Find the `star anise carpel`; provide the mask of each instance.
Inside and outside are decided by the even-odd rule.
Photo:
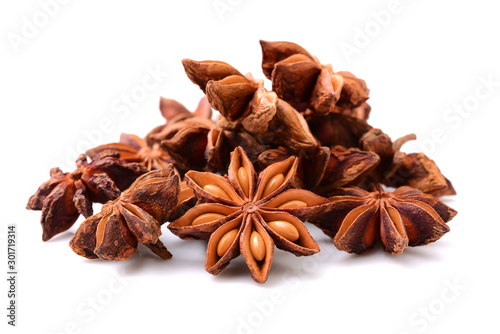
[[[385,251],[394,255],[400,254],[409,246],[420,246],[436,241],[449,231],[447,224],[456,214],[454,210],[433,196],[407,186],[400,187],[392,192],[384,192],[380,186],[372,192],[365,191],[359,188],[340,188],[335,196],[329,198],[330,204],[328,208],[310,222],[321,228],[323,232],[332,238],[337,249],[348,252],[360,254],[372,248],[377,242],[381,242]]]
[[[160,226],[174,215],[180,202],[179,196],[180,192],[179,177],[175,172],[173,166],[169,165],[164,169],[152,171],[139,177],[120,197],[103,205],[101,212],[88,218],[81,224],[70,243],[70,247],[79,255],[91,259],[99,257],[104,260],[122,261],[131,257],[137,250],[137,244],[142,243],[163,259],[167,259],[172,256],[160,240],[161,231]]]
[[[254,280],[258,282],[266,282],[273,258],[274,246],[299,256],[315,254],[320,249],[312,238],[304,225],[303,220],[310,218],[324,209],[328,203],[326,199],[306,190],[298,189],[289,189],[294,179],[298,164],[297,158],[291,157],[281,162],[271,165],[257,175],[251,162],[242,149],[238,147],[231,153],[231,162],[226,178],[215,174],[191,171],[186,174],[187,183],[194,191],[199,200],[198,204],[183,216],[168,226],[173,233],[184,239],[208,239],[206,270],[215,275],[221,272],[232,259],[242,254]]]
[[[42,240],[47,241],[56,235],[69,229],[76,221],[81,213],[85,218],[93,214],[92,203],[104,203],[118,197],[122,191],[128,188],[136,178],[147,171],[145,167],[135,162],[128,162],[120,159],[115,155],[107,155],[88,161],[86,155],[82,154],[78,158],[76,162],[77,169],[71,173],[64,173],[58,168],[51,168],[50,173],[50,179],[42,184],[34,195],[30,197],[26,209],[35,210],[42,210],[41,223],[43,231]]]

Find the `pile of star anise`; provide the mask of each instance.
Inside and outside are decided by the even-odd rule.
[[[457,212],[442,202],[437,197],[456,194],[451,182],[442,175],[436,164],[423,153],[405,153],[399,150],[404,143],[415,138],[412,134],[393,140],[381,130],[370,126],[367,122],[371,109],[368,103],[369,93],[366,83],[349,72],[335,72],[329,64],[325,65],[294,42],[261,42],[263,56],[262,67],[264,74],[272,83],[272,90],[266,90],[263,80],[241,72],[225,62],[182,60],[186,74],[205,94],[194,113],[175,100],[160,98],[160,110],[167,122],[153,129],[143,138],[123,133],[119,142],[98,146],[79,156],[74,173],[64,173],[56,167],[50,171],[50,177],[29,200],[27,209],[42,210],[41,222],[44,242],[70,228],[82,213],[86,219],[78,228],[70,243],[71,248],[82,257],[110,260],[126,260],[136,252],[139,242],[164,259],[172,256],[159,239],[162,224],[169,221],[168,229],[180,238],[207,240],[206,270],[216,276],[234,258],[242,254],[254,280],[265,283],[271,267],[275,246],[298,256],[316,254],[320,249],[306,228],[306,221],[319,227],[331,238],[338,249],[360,254],[380,242],[387,253],[400,254],[408,246],[424,245],[437,240],[450,229],[446,224]],[[92,207],[93,202],[103,203],[101,212],[94,214]],[[219,111],[216,120],[212,120],[212,109]],[[398,188],[387,193],[386,188]]]

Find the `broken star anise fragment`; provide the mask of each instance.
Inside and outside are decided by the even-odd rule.
[[[43,231],[42,240],[47,241],[56,235],[69,229],[76,221],[81,213],[86,218],[93,214],[92,203],[105,203],[110,200],[117,198],[123,190],[127,189],[137,177],[146,172],[145,168],[139,164],[118,159],[117,156],[107,156],[87,162],[87,156],[82,154],[78,158],[76,162],[77,169],[71,173],[64,173],[58,168],[51,168],[50,173],[50,179],[42,184],[34,195],[30,197],[26,208],[32,210],[42,210],[41,223]]]
[[[173,166],[169,165],[164,169],[152,171],[139,177],[120,197],[103,205],[101,212],[86,219],[78,229],[69,245],[77,255],[92,259],[99,257],[104,260],[122,261],[131,257],[137,250],[138,243],[144,244],[160,257],[166,260],[172,256],[160,240],[161,230],[161,225],[167,221],[175,212],[179,203],[180,188],[179,183],[179,177],[175,172]]]
[[[187,183],[194,191],[199,200],[198,204],[183,216],[168,226],[171,231],[183,239],[209,239],[205,265],[207,271],[215,276],[227,266],[232,259],[242,254],[254,280],[258,282],[266,282],[274,255],[274,246],[299,256],[310,255],[318,252],[319,248],[302,222],[323,210],[328,204],[328,200],[306,190],[298,189],[288,189],[292,183],[298,166],[298,158],[291,157],[281,162],[273,164],[257,175],[251,162],[239,146],[231,154],[231,161],[227,176],[223,177],[215,174],[191,171],[186,174]]]
[[[335,246],[339,249],[347,252],[360,254],[372,248],[378,241],[382,242],[385,251],[394,255],[402,253],[409,246],[421,246],[435,241],[441,238],[449,229],[446,223],[454,217],[457,212],[433,196],[407,186],[402,186],[391,193],[383,191],[381,187],[373,192],[369,192],[358,188],[341,188],[337,191],[337,195],[329,198],[330,204],[328,208],[315,218],[311,222],[322,229],[324,233],[333,238]]]

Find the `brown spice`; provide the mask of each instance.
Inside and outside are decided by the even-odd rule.
[[[299,157],[299,166],[297,176],[294,186],[307,189],[322,196],[328,196],[339,187],[346,186],[354,186],[360,184],[364,179],[376,167],[380,160],[376,153],[369,152],[354,148],[347,149],[342,146],[338,145],[331,148],[322,146],[317,148],[310,156],[302,156],[298,153],[285,147],[281,147],[268,150],[259,155],[259,164],[261,168],[266,167],[273,163],[284,160],[291,156],[295,156]]]
[[[156,144],[160,145],[163,150],[166,151],[174,162],[177,169],[182,174],[189,170],[204,170],[207,164],[207,160],[205,156],[205,152],[207,148],[207,137],[209,132],[215,125],[211,120],[211,110],[206,98],[201,99],[197,108],[193,113],[189,112],[183,105],[176,101],[171,99],[161,98],[160,103],[160,109],[163,115],[166,120],[166,124],[155,128],[147,134],[146,139],[149,146],[152,147]]]
[[[330,197],[330,207],[315,218],[311,222],[319,227],[329,236],[333,238],[335,246],[339,249],[347,252],[360,254],[373,247],[378,241],[382,242],[385,251],[394,255],[402,253],[409,246],[416,246],[425,245],[441,238],[450,228],[445,224],[456,215],[456,211],[446,205],[433,196],[407,186],[403,186],[391,193],[383,191],[381,187],[371,193],[359,188],[342,188],[338,190],[336,196]]]
[[[184,58],[183,64],[189,78],[205,92],[212,107],[220,112],[217,122],[218,126],[225,130],[242,134],[240,139],[246,139],[245,132],[254,136],[261,143],[267,142],[277,145],[285,145],[297,150],[310,150],[317,146],[317,141],[310,132],[306,121],[294,108],[284,101],[277,98],[276,93],[265,90],[262,80],[256,80],[249,74],[243,75],[230,65],[219,61],[196,61]]]
[[[104,260],[122,261],[131,257],[137,250],[137,244],[142,243],[163,259],[167,259],[172,256],[159,239],[161,232],[161,224],[165,223],[175,212],[178,206],[180,189],[179,182],[179,176],[175,174],[173,166],[171,165],[164,169],[150,172],[141,176],[118,198],[105,204],[102,208],[101,212],[86,219],[78,229],[70,243],[70,247],[79,255],[88,258],[100,258]]]
[[[226,178],[215,174],[190,171],[186,175],[188,185],[192,187],[200,202],[183,216],[168,226],[173,233],[184,239],[209,239],[206,261],[206,270],[216,276],[241,252],[250,270],[253,279],[259,282],[266,282],[273,258],[274,246],[299,256],[312,255],[320,250],[301,221],[316,214],[325,208],[328,202],[326,199],[306,190],[288,189],[292,183],[297,169],[298,160],[293,157],[270,166],[257,175],[249,159],[241,148],[237,148],[231,155],[231,162]]]
[[[121,191],[125,190],[137,177],[147,171],[141,164],[121,160],[116,156],[102,156],[93,160],[89,163],[86,155],[81,154],[76,161],[77,169],[71,173],[63,173],[58,167],[50,170],[50,179],[42,184],[34,195],[30,197],[26,209],[35,210],[42,210],[41,223],[43,231],[42,240],[47,241],[56,235],[69,229],[76,221],[80,214],[87,218],[93,214],[92,203],[104,203],[118,197]]]
[[[335,73],[330,64],[326,65],[321,64],[318,60],[302,47],[294,43],[288,42],[269,42],[260,40],[263,55],[262,68],[267,78],[272,80],[273,89],[281,99],[285,100],[298,110],[302,112],[308,108],[318,115],[324,115],[330,113],[347,111],[362,106],[368,98],[369,91],[364,80],[358,78],[351,73],[343,71]],[[335,109],[336,105],[340,109]]]
[[[376,153],[382,160],[375,170],[371,173],[366,181],[376,183],[382,183],[388,186],[395,187],[406,185],[421,190],[422,192],[432,194],[437,197],[447,195],[452,195],[456,194],[452,184],[448,179],[444,177],[433,160],[429,159],[424,153],[413,153],[407,154],[400,151],[402,145],[408,141],[416,139],[415,134],[410,134],[402,137],[393,142],[389,136],[382,132],[382,130],[373,128],[360,138],[360,147],[365,150]]]
[[[157,143],[153,143],[152,148],[147,144],[146,140],[135,135],[122,133],[120,137],[120,143],[112,143],[98,146],[87,151],[86,154],[92,159],[98,156],[113,155],[118,155],[119,159],[129,162],[137,162],[146,167],[148,171],[166,168],[166,166],[174,161]]]

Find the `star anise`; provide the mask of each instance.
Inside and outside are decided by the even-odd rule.
[[[79,255],[91,259],[98,257],[105,260],[123,261],[131,257],[137,250],[137,244],[142,243],[163,259],[167,259],[172,256],[160,240],[161,231],[160,226],[170,218],[177,208],[179,201],[180,188],[179,183],[179,176],[175,174],[173,166],[169,165],[164,169],[152,171],[139,177],[120,197],[103,205],[101,212],[86,219],[78,229],[70,243],[70,247]]]
[[[146,144],[146,140],[135,135],[122,133],[120,137],[120,142],[101,145],[85,152],[92,159],[97,156],[100,155],[118,154],[119,159],[129,162],[137,162],[146,167],[148,171],[165,168],[168,164],[173,162],[173,159],[157,143],[153,143],[152,147]]]
[[[330,198],[330,206],[310,222],[321,228],[323,232],[332,238],[336,247],[341,250],[351,253],[362,253],[373,247],[378,241],[382,242],[385,251],[394,255],[402,253],[409,246],[421,246],[435,241],[441,238],[450,228],[445,224],[454,217],[457,212],[433,196],[407,186],[402,186],[391,193],[383,191],[381,187],[371,192],[366,191],[359,188],[341,188],[337,191],[337,195]]]
[[[165,150],[174,162],[176,167],[182,174],[189,170],[202,170],[206,169],[207,161],[205,154],[207,146],[207,137],[209,132],[215,125],[211,120],[211,110],[206,98],[202,98],[196,110],[192,113],[187,110],[183,105],[176,101],[171,99],[161,98],[160,103],[160,110],[163,116],[166,120],[166,124],[155,128],[147,134],[146,139],[149,146],[152,147],[156,144],[160,145],[163,150]]]
[[[215,174],[191,171],[186,174],[187,183],[194,191],[199,200],[198,204],[183,216],[168,226],[173,233],[184,239],[209,239],[205,267],[208,272],[217,275],[241,252],[254,280],[258,282],[266,282],[274,254],[274,245],[297,256],[311,255],[319,251],[319,247],[310,235],[302,221],[320,212],[329,203],[326,199],[306,190],[298,189],[288,189],[292,183],[298,166],[298,158],[292,157],[272,165],[257,175],[251,162],[239,146],[231,155],[231,161],[227,176],[223,177]]]
[[[369,91],[364,80],[358,78],[349,72],[333,72],[331,64],[323,65],[304,48],[294,43],[288,42],[269,42],[260,40],[263,55],[262,68],[267,78],[272,80],[273,88],[280,98],[290,103],[293,107],[302,112],[309,108],[316,114],[323,115],[334,112],[343,112],[343,109],[350,110],[361,106],[368,98]],[[336,106],[341,108],[335,110]]]
[[[364,179],[377,165],[380,159],[375,153],[353,148],[346,149],[342,146],[338,145],[331,148],[325,147],[318,147],[314,153],[309,156],[300,156],[300,154],[284,147],[280,147],[276,149],[271,149],[264,152],[259,156],[259,165],[263,168],[279,161],[282,161],[291,156],[295,156],[299,157],[299,166],[296,181],[296,186],[310,190],[322,196],[328,196],[339,187],[348,186],[355,186],[361,183]]]
[[[284,101],[278,98],[274,92],[268,91],[263,87],[263,80],[256,80],[249,74],[243,75],[229,64],[218,61],[196,61],[184,58],[183,64],[189,78],[205,92],[212,107],[220,112],[217,123],[222,129],[233,132],[247,133],[260,138],[262,142],[266,141],[278,145],[285,145],[300,150],[306,150],[317,146],[317,142],[310,132],[306,121],[294,108]],[[248,137],[243,134],[239,137],[244,141]],[[251,144],[245,146],[256,146]]]
[[[367,181],[377,183],[382,183],[388,186],[395,187],[406,185],[421,190],[422,192],[432,194],[437,197],[447,195],[452,195],[456,194],[452,184],[448,179],[444,177],[434,161],[429,158],[423,153],[412,153],[408,154],[400,151],[402,145],[408,141],[416,139],[415,134],[409,134],[398,139],[393,142],[390,137],[379,129],[373,128],[360,138],[360,147],[364,150],[376,153],[382,159],[378,167],[371,173]]]
[[[305,116],[312,134],[317,138],[321,145],[331,147],[337,145],[341,145],[347,148],[355,147],[356,148],[361,148],[359,146],[360,138],[372,128],[365,120],[346,114],[331,113],[326,115],[319,116],[305,113]]]
[[[93,214],[92,203],[104,203],[118,197],[123,190],[127,189],[137,177],[147,171],[141,164],[123,161],[114,156],[107,156],[87,162],[87,156],[82,154],[76,161],[76,170],[71,173],[64,173],[58,168],[51,168],[50,173],[50,179],[42,184],[34,195],[30,197],[26,208],[32,210],[42,210],[41,223],[43,231],[42,240],[46,241],[56,235],[69,229],[76,221],[81,213],[85,218]]]

